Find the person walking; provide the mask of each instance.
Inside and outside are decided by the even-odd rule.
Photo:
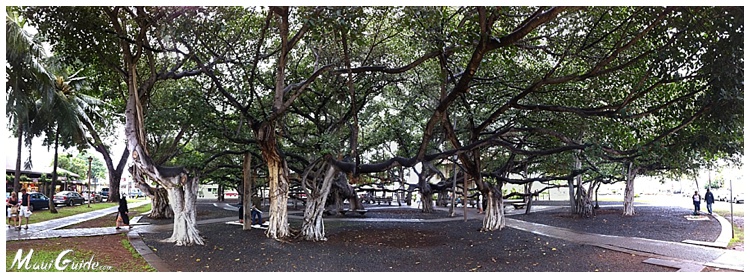
[[[18,202],[19,204],[17,192],[16,194],[15,190],[6,201],[6,212],[8,220],[8,228],[15,227],[16,227],[16,221],[19,213],[19,209]]]
[[[239,209],[239,218],[238,222],[242,224],[243,222],[244,224],[244,205],[241,203],[240,202]]]
[[[24,229],[28,229],[29,219],[32,213],[29,208],[30,208],[30,195],[28,194],[26,189],[25,188],[21,190],[22,194],[19,213],[18,216],[18,223],[17,230],[21,230],[22,218],[25,218],[26,222]]]
[[[701,197],[698,192],[699,191],[695,191],[694,195],[692,196],[694,207],[694,215],[699,215],[700,209]]]
[[[120,226],[122,226],[127,225],[129,229],[132,229],[132,227],[129,223],[129,218],[128,214],[129,212],[127,204],[126,196],[122,195],[119,201],[118,211],[118,215],[116,221],[116,228],[117,230],[121,229]]]
[[[711,191],[710,192],[710,188],[707,188],[706,193],[704,199],[706,203],[706,207],[709,214],[712,214],[712,205],[714,202],[714,197]]]
[[[253,196],[251,199],[252,202],[251,219],[252,220],[251,225],[254,228],[260,228],[262,224],[261,207],[261,198],[257,196]]]

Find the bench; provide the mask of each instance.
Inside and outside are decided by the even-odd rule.
[[[367,211],[367,210],[362,209],[360,210],[353,210],[356,212],[360,214],[360,215],[364,215]],[[349,210],[340,210],[339,213],[343,214],[341,215],[346,215],[347,212],[349,212]]]
[[[380,205],[382,201],[382,203],[388,203],[386,204],[391,205],[391,203],[393,200],[393,198],[391,197],[375,197],[375,203],[376,201],[378,205]]]
[[[523,200],[507,200],[509,201],[504,201],[504,204],[508,205],[508,204],[512,205],[515,209],[521,209],[525,208],[526,204]]]

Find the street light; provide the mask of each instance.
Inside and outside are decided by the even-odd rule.
[[[88,190],[87,194],[89,195],[88,198],[89,200],[87,206],[88,207],[90,208],[90,204],[92,200],[91,192],[90,188],[91,182],[91,167],[92,159],[93,159],[90,155],[88,158],[89,165],[88,174]]]

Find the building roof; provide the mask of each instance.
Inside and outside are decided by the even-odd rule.
[[[53,167],[50,166],[44,167],[35,166],[30,169],[20,169],[21,174],[24,174],[32,176],[47,174],[51,177],[53,171]],[[58,176],[62,176],[66,174],[71,177],[77,179],[81,177],[79,175],[65,169],[58,167],[57,170]],[[15,173],[15,165],[10,165],[6,160],[6,174]]]

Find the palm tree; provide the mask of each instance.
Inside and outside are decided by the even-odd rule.
[[[76,76],[82,71],[78,71],[68,76],[66,67],[60,64],[54,56],[47,61],[51,68],[55,73],[55,92],[54,97],[48,106],[42,106],[42,122],[46,124],[43,132],[48,135],[44,145],[54,144],[54,157],[52,181],[48,192],[53,195],[56,187],[59,145],[67,148],[75,146],[82,150],[88,147],[86,137],[86,126],[93,126],[93,120],[101,118],[95,107],[102,105],[101,101],[80,92],[85,92],[84,85],[85,77]],[[50,199],[50,212],[56,213],[52,199]]]
[[[7,95],[6,110],[6,115],[15,132],[18,139],[16,164],[14,180],[14,191],[20,191],[20,177],[22,141],[25,134],[27,147],[31,148],[31,139],[39,134],[40,130],[34,130],[32,126],[38,114],[38,110],[46,101],[51,100],[54,93],[54,80],[41,61],[45,55],[42,45],[35,37],[24,30],[25,20],[20,17],[17,7],[6,7],[6,70],[7,84],[6,91]],[[31,167],[31,156],[26,163],[27,168]]]

